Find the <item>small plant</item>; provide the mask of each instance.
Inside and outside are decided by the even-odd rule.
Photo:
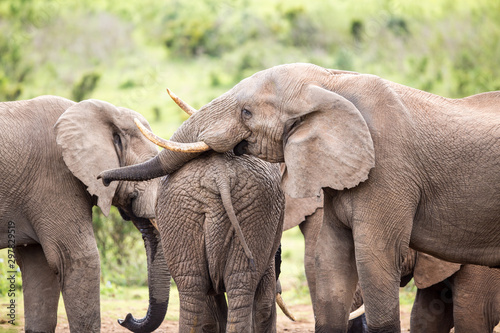
[[[78,102],[81,101],[90,95],[95,89],[99,81],[101,75],[96,72],[91,72],[83,75],[79,82],[74,85],[71,95],[73,100]]]

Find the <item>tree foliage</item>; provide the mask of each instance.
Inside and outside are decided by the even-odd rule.
[[[93,222],[95,238],[99,249],[102,269],[102,279],[105,284],[109,282],[118,285],[147,285],[147,266],[143,240],[141,234],[135,227],[131,221],[124,221],[115,207],[112,208],[108,217],[104,216],[98,207],[94,207],[93,212]]]

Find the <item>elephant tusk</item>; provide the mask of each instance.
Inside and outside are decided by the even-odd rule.
[[[192,153],[196,153],[203,152],[207,151],[211,149],[207,144],[201,141],[193,143],[183,143],[166,140],[156,135],[150,131],[135,117],[134,121],[136,125],[145,137],[157,145],[166,149],[177,152]]]
[[[167,92],[174,102],[184,111],[190,116],[197,112],[197,110],[182,100],[175,94],[169,89],[167,87]]]
[[[290,320],[295,321],[296,321],[296,319],[292,313],[291,313],[286,305],[283,300],[280,293],[277,293],[276,296],[276,302],[279,306],[282,311]]]
[[[155,228],[155,229],[159,231],[158,228],[157,224],[156,219],[152,218],[150,219],[149,219],[151,223]]]
[[[350,313],[349,318],[349,320],[352,320],[359,317],[365,313],[365,305],[363,304],[356,310]]]

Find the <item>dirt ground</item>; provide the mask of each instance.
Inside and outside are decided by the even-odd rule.
[[[290,321],[279,309],[277,321],[278,332],[295,333],[307,333],[314,332],[314,319],[312,309],[310,305],[292,305],[288,307],[295,316],[298,321],[294,322]],[[121,327],[117,322],[118,316],[105,316],[103,315],[101,327],[101,331],[104,333],[129,333],[130,331]],[[409,332],[409,326],[411,306],[401,306],[401,322],[402,332]],[[178,325],[176,321],[164,321],[158,330],[154,331],[160,333],[169,333],[178,331]],[[62,317],[59,317],[56,333],[69,333],[69,327],[66,318]],[[11,328],[9,325],[0,325],[0,332],[16,332],[5,330]],[[500,325],[495,328],[495,333],[500,333]],[[24,332],[24,329],[20,328],[20,332]]]
[[[278,308],[277,328],[278,326],[277,332],[296,333],[305,333],[314,332],[314,319],[311,305],[291,305],[289,308],[296,318],[296,323],[289,320]],[[104,333],[130,333],[127,329],[123,328],[117,323],[117,319],[119,316],[114,317],[107,315],[108,316],[103,315],[101,326],[101,331]],[[154,332],[163,333],[178,332],[178,325],[176,321],[164,321],[162,325]],[[66,318],[60,316],[58,319],[58,325],[55,333],[69,333],[69,327]],[[406,309],[402,309],[402,332],[409,332],[409,314]],[[1,328],[10,328],[6,325],[0,325],[0,332],[3,332]],[[20,332],[24,332],[24,329],[20,329]]]

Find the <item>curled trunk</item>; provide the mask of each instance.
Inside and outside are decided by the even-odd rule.
[[[170,286],[170,273],[166,264],[161,245],[159,233],[148,220],[142,219],[133,219],[134,224],[141,232],[145,245],[147,257],[148,273],[149,301],[149,305],[147,313],[145,317],[137,320],[130,312],[124,320],[118,320],[119,324],[124,327],[135,333],[143,333],[152,332],[160,326],[164,319],[167,311],[169,298]]]

